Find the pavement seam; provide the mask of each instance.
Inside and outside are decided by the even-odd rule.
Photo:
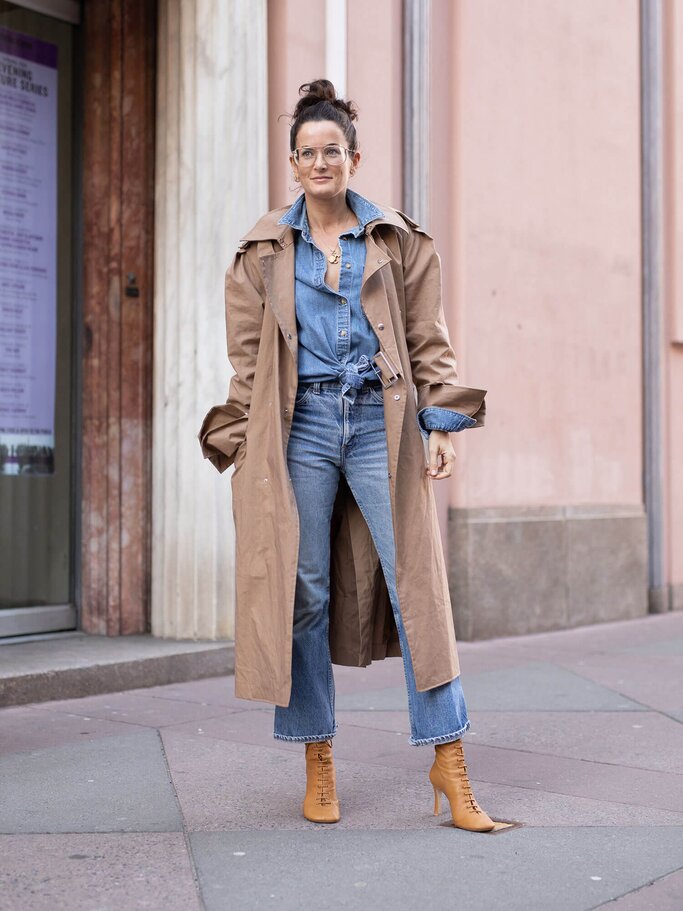
[[[92,714],[83,715],[77,712],[60,712],[62,714],[85,719],[92,719],[109,722],[116,724],[122,724],[136,727],[140,727],[149,730],[159,730],[181,724],[188,724],[193,722],[193,718],[183,722],[173,721],[163,724],[153,724],[142,722],[137,722],[106,716],[100,716]],[[224,717],[223,712],[215,715],[209,715],[197,720],[201,722]],[[231,715],[238,714],[244,710],[236,710],[230,712]]]
[[[486,784],[496,787],[513,788],[527,791],[551,794],[560,797],[567,797],[620,806],[652,810],[651,805],[615,800],[603,800],[598,798],[540,787],[533,787],[521,784],[514,784],[478,777],[470,774],[471,782]],[[382,762],[375,762],[369,759],[359,760],[336,756],[335,761],[339,765],[346,763],[353,765],[369,765],[375,768],[384,768],[388,770],[396,770],[396,766]],[[203,739],[241,745],[254,745],[253,741],[233,740],[227,740],[209,735],[204,735]],[[272,746],[258,743],[259,748],[294,754],[293,750],[283,748],[279,746]],[[673,809],[653,808],[659,811],[680,815],[683,823],[683,812]],[[409,768],[397,767],[417,776],[423,774],[423,770]],[[182,731],[175,733],[181,736],[195,736]],[[590,762],[598,765],[607,763],[598,763],[588,760],[574,760],[570,761]],[[549,754],[550,758],[558,759],[565,758]],[[664,772],[655,772],[655,774],[672,774]],[[531,755],[547,755],[545,754],[536,754],[526,751]],[[613,766],[618,769],[624,766]]]
[[[206,906],[203,899],[197,865],[194,856],[188,828],[184,815],[183,809],[176,790],[163,738],[159,729],[155,729],[158,739],[168,778],[172,791],[180,816],[182,823],[182,831],[186,850],[193,878],[198,904],[199,911],[206,911]]]
[[[679,867],[643,884],[618,896],[616,896],[608,901],[592,907],[586,911],[600,911],[600,909],[607,909],[611,905],[630,895],[636,894],[641,891],[670,876],[683,871],[683,867]]]
[[[674,721],[679,724],[683,723],[680,718],[671,715],[664,710],[660,709],[632,696],[628,696],[612,686],[596,681],[589,677],[583,675],[575,669],[562,664],[562,658],[555,663],[566,671],[581,679],[602,687],[635,704],[641,706],[646,710],[658,713]],[[623,709],[615,711],[638,711],[634,709]],[[587,710],[577,710],[581,712]]]
[[[552,759],[562,759],[577,762],[585,762],[597,765],[602,765],[622,769],[630,769],[658,774],[680,776],[683,772],[676,772],[611,762],[603,760],[588,759],[547,752],[516,747],[504,746],[483,742],[479,740],[474,741],[467,738],[467,745],[476,747],[484,746],[490,749],[518,752],[534,756],[542,756]],[[410,735],[376,727],[368,728],[362,725],[355,725],[347,722],[345,727],[358,729],[359,731],[376,730],[386,733]]]

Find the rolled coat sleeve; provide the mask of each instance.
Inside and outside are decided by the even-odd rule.
[[[230,380],[227,401],[210,409],[202,423],[199,436],[203,457],[209,459],[219,472],[223,472],[234,462],[239,449],[245,440],[254,377],[263,321],[265,294],[255,267],[249,262],[245,246],[238,251],[225,276],[225,304],[228,359],[234,371]]]
[[[486,390],[461,385],[458,381],[457,365],[442,307],[441,263],[432,238],[412,221],[414,227],[406,239],[403,252],[406,317],[406,338],[414,383],[417,389],[418,427],[425,438],[432,429],[459,431],[471,427],[484,426]]]

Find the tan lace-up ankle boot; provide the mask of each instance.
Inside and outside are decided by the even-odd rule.
[[[438,815],[440,808],[439,792],[443,793],[449,801],[454,825],[463,829],[481,832],[491,831],[495,827],[495,823],[479,806],[474,797],[468,777],[461,739],[451,742],[435,745],[435,759],[429,775],[434,791],[435,798],[434,815]]]
[[[332,753],[332,743],[330,739],[325,741],[306,743],[305,749],[307,782],[306,793],[303,804],[303,815],[310,821],[322,823],[333,823],[340,820],[340,810],[336,790],[336,779]]]

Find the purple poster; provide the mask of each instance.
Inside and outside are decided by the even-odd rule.
[[[56,255],[57,197],[57,46],[0,27],[0,474],[52,474],[54,463],[54,418],[56,351],[57,264]]]

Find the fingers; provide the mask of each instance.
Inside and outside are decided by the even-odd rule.
[[[443,479],[451,476],[456,455],[451,443],[448,433],[441,433],[433,431],[430,435],[429,442],[429,463],[426,469],[428,476],[433,480]]]

